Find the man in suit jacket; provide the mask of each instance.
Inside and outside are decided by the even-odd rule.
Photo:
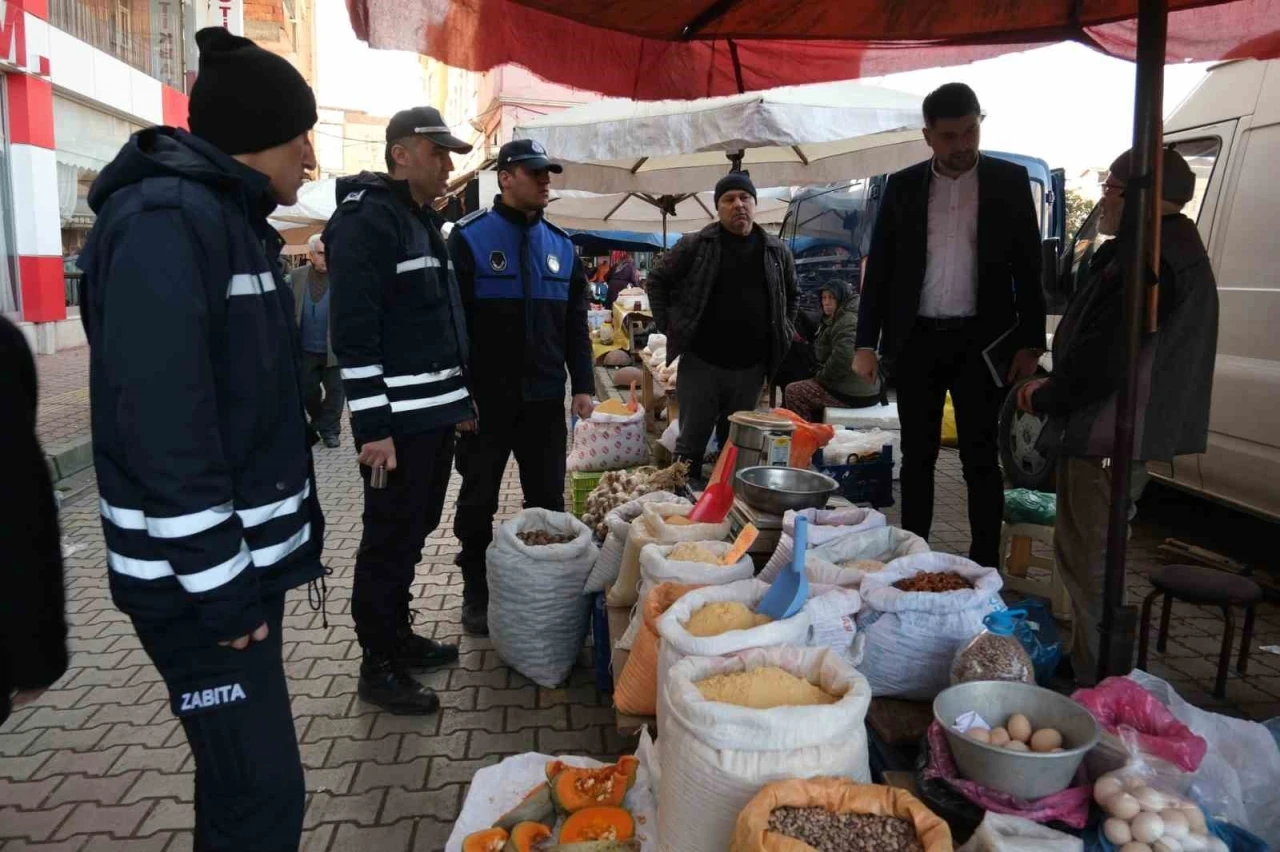
[[[289,274],[294,299],[295,315],[301,338],[303,383],[306,407],[312,426],[321,437],[326,447],[335,448],[340,445],[341,414],[345,399],[338,363],[333,351],[329,323],[329,280],[325,246],[319,234],[312,236],[308,242],[309,263],[299,267]]]
[[[905,528],[927,538],[932,524],[935,468],[946,393],[952,393],[963,472],[967,488],[971,539],[970,558],[986,566],[997,565],[1004,496],[997,444],[998,415],[1007,388],[994,379],[982,351],[1009,332],[996,349],[1006,385],[1033,373],[1045,343],[1045,307],[1041,290],[1039,232],[1026,168],[979,154],[981,111],[976,95],[968,86],[951,82],[934,91],[924,100],[925,136],[934,158],[893,174],[887,184],[874,230],[862,291],[854,369],[869,383],[879,368],[876,348],[896,380],[902,440],[902,523]]]

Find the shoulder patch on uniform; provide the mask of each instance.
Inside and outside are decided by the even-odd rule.
[[[499,250],[490,251],[489,258],[489,264],[492,270],[499,273],[504,272],[507,268],[507,260],[504,252]]]
[[[350,191],[339,204],[343,205],[359,203],[363,198],[367,192],[367,190]]]
[[[479,209],[468,214],[460,219],[455,223],[455,227],[465,227],[485,215],[488,211],[484,209]]]

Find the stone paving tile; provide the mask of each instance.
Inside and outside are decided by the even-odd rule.
[[[457,550],[449,529],[458,483],[454,477],[445,521],[428,543],[413,586],[418,631],[460,645],[458,664],[420,677],[440,695],[442,711],[425,718],[384,714],[354,697],[359,655],[349,611],[351,577],[360,534],[361,486],[349,448],[316,452],[318,488],[328,521],[326,557],[332,567],[327,628],[299,591],[286,600],[285,655],[309,796],[302,850],[328,852],[342,849],[441,850],[475,771],[510,754],[530,750],[610,759],[635,748],[636,739],[618,734],[607,698],[596,691],[590,667],[579,666],[561,689],[539,688],[501,663],[490,640],[460,634],[460,576],[451,561]],[[63,535],[74,550],[67,560],[71,666],[66,676],[0,728],[0,852],[35,849],[180,851],[191,850],[192,761],[181,726],[169,714],[167,692],[124,616],[112,608],[102,563],[104,555],[95,496],[90,490],[62,508]],[[1151,667],[1196,704],[1259,718],[1280,714],[1280,657],[1257,650],[1260,644],[1280,644],[1280,607],[1260,607],[1249,676],[1229,678],[1227,703],[1210,697],[1222,617],[1211,609],[1176,604],[1169,653],[1152,655]],[[935,548],[964,553],[969,545],[963,485],[955,452],[943,450],[937,470],[939,509],[932,542]],[[1134,532],[1129,596],[1146,595],[1155,545],[1173,532],[1154,528]],[[513,464],[505,478],[499,518],[519,511],[518,482]],[[899,518],[897,505],[885,511],[892,524]]]

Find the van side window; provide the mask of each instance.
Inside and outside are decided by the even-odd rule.
[[[1167,148],[1175,150],[1186,160],[1196,177],[1195,195],[1183,210],[1184,215],[1198,223],[1198,218],[1216,161],[1221,150],[1221,140],[1216,136],[1197,139],[1181,140],[1168,144]]]

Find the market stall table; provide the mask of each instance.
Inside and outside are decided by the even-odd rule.
[[[652,313],[647,310],[641,310],[627,309],[628,302],[623,297],[613,305],[613,327],[616,335],[620,335],[620,340],[625,340],[627,347],[630,351],[635,351],[633,333],[646,327],[653,318]]]
[[[657,433],[661,431],[657,426],[656,417],[656,410],[658,402],[664,400],[668,412],[667,423],[674,422],[678,417],[678,404],[674,388],[667,387],[654,373],[648,363],[643,363],[641,386],[641,403],[645,411],[645,425],[647,431]],[[662,394],[657,393],[658,387],[662,387]]]

